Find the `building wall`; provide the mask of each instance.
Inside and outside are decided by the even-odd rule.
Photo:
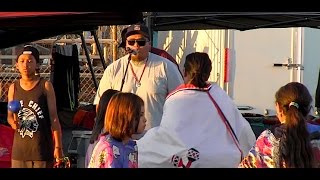
[[[237,104],[244,105],[249,105],[262,110],[267,109],[274,109],[274,94],[278,89],[281,86],[290,81],[290,73],[288,69],[284,67],[273,67],[274,63],[287,63],[287,59],[291,57],[291,28],[286,29],[261,29],[245,31],[236,31],[234,37],[234,45],[236,61],[234,87],[234,99]]]

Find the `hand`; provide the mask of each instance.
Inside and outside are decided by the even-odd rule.
[[[14,119],[13,123],[10,123],[10,125],[12,128],[12,129],[16,130],[20,128],[19,122],[15,120]]]
[[[56,147],[54,151],[54,155],[55,159],[54,168],[69,168],[71,167],[71,163],[68,157],[64,157],[63,151],[62,148],[58,147]]]
[[[54,152],[54,157],[58,163],[58,160],[59,162],[61,158],[62,160],[64,156],[63,151],[61,147],[55,147]]]
[[[55,162],[53,167],[56,168],[71,168],[71,162],[69,158],[67,157],[63,157],[65,158],[59,159],[59,160]]]

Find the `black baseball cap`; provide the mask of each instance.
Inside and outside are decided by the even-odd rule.
[[[148,27],[142,24],[134,24],[132,25],[127,28],[127,32],[125,34],[125,38],[126,38],[131,35],[136,34],[140,34],[142,35],[149,40],[150,40],[149,30]]]
[[[34,56],[35,59],[38,64],[40,61],[39,53],[38,49],[34,47],[31,45],[25,45],[20,53],[18,54],[17,59],[18,59],[20,55],[24,54],[28,54]]]

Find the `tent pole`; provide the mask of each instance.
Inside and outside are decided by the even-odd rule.
[[[102,64],[104,69],[106,68],[106,65],[104,57],[102,53],[102,51],[99,40],[96,33],[96,30],[91,30],[91,34],[93,35],[98,51],[100,58]]]
[[[114,62],[117,58],[117,53],[118,45],[115,43],[113,43],[112,46],[112,52],[113,60]],[[116,42],[117,40],[117,27],[118,26],[114,25],[112,27],[112,38],[113,42]]]
[[[82,33],[79,33],[79,34],[81,38],[82,44],[83,50],[84,48],[85,53],[88,63],[92,77],[93,82],[94,82],[95,87],[96,91],[98,89],[98,85],[93,69],[91,61],[89,54],[89,51],[86,45],[85,39]]]

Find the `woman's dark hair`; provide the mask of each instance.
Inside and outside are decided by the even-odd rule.
[[[95,122],[90,139],[90,144],[93,144],[98,138],[102,131],[104,126],[104,121],[107,108],[110,100],[113,95],[119,92],[119,91],[112,89],[107,89],[102,95],[99,101]]]
[[[212,68],[212,63],[207,53],[201,52],[196,52],[189,54],[186,56],[186,60],[184,65],[185,73],[191,76],[191,82],[188,82],[198,87],[202,88],[206,87],[207,83],[206,82],[209,78]]]
[[[306,124],[307,117],[311,109],[312,96],[310,94],[307,88],[303,84],[296,82],[290,82],[278,90],[275,95],[275,99],[279,106],[279,109],[283,111],[284,115],[286,115],[285,128],[286,129],[284,134],[280,140],[280,162],[285,161],[286,167],[297,168],[309,168],[314,166],[314,160],[309,134],[307,129]]]
[[[105,123],[104,127],[107,132],[114,138],[120,141],[127,137],[131,137],[136,131],[139,124],[142,109],[141,109],[144,104],[144,102],[137,94],[121,92],[116,94],[111,98],[106,114],[105,119]]]

